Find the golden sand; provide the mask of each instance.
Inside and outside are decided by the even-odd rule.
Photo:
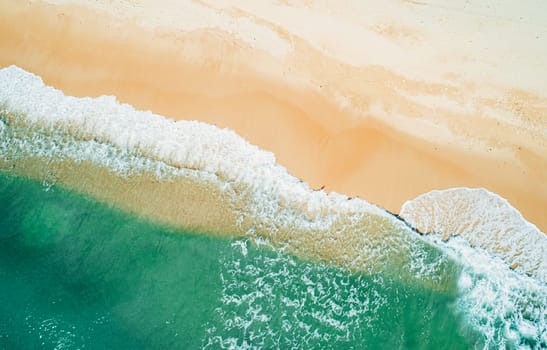
[[[424,52],[426,58],[441,56],[439,62],[449,61],[446,67],[431,65],[431,76],[418,70],[412,72],[410,62],[417,57],[415,48],[429,41],[428,32],[393,22],[372,23],[367,35],[356,33],[354,38],[340,37],[344,41],[354,40],[355,58],[362,54],[357,48],[370,46],[370,63],[363,58],[354,62],[339,56],[352,56],[352,45],[341,46],[338,56],[327,38],[323,48],[301,33],[295,33],[293,24],[271,12],[271,19],[251,5],[217,9],[210,3],[195,3],[204,11],[233,20],[236,25],[228,28],[205,26],[185,30],[178,28],[176,21],[160,25],[144,21],[131,11],[142,4],[112,7],[117,11],[104,12],[104,8],[79,5],[54,5],[31,1],[5,1],[0,4],[0,67],[14,64],[42,76],[47,84],[63,90],[67,95],[88,96],[111,94],[123,102],[176,119],[195,119],[232,129],[251,142],[275,153],[279,163],[312,186],[360,197],[398,213],[403,202],[429,190],[461,186],[486,188],[501,195],[541,229],[547,232],[547,149],[545,131],[547,127],[547,99],[540,83],[523,84],[518,78],[512,87],[505,78],[488,79],[464,64],[473,60],[473,48],[457,57],[447,56],[451,50]],[[253,44],[252,32],[241,26],[248,22],[265,30],[257,33],[259,43]],[[409,57],[393,57],[392,45],[408,49]],[[532,63],[513,75],[529,77],[536,67]],[[371,34],[384,39],[380,44],[365,41]],[[387,64],[380,64],[383,49]],[[493,66],[501,73],[506,68]],[[328,31],[329,23],[320,26]]]

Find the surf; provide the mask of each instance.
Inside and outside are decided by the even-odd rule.
[[[8,67],[0,76],[3,127],[3,158],[12,160],[10,164],[39,179],[52,179],[106,200],[115,200],[117,204],[151,218],[157,214],[166,223],[185,228],[193,215],[181,215],[189,208],[180,204],[181,198],[174,198],[171,204],[160,196],[166,191],[155,191],[166,183],[173,184],[172,189],[192,183],[194,202],[209,201],[215,210],[225,212],[228,220],[211,222],[211,214],[199,216],[194,227],[208,232],[224,225],[223,231],[232,235],[266,239],[272,244],[304,258],[332,263],[346,268],[373,273],[382,272],[435,288],[450,288],[452,278],[444,270],[450,271],[450,262],[438,254],[431,245],[386,211],[362,200],[349,198],[340,194],[312,190],[303,182],[295,178],[276,162],[273,154],[259,149],[228,130],[193,121],[172,121],[150,112],[136,111],[130,106],[117,103],[114,97],[85,98],[80,99],[63,95],[60,91],[45,86],[40,78],[15,67]],[[135,183],[122,190],[109,185],[114,182],[123,187],[125,182],[115,179],[120,177],[124,179],[144,178],[147,183],[142,188],[150,197],[142,198],[136,206],[131,194],[142,189],[131,190]],[[177,206],[177,211],[158,212],[157,205],[162,202]],[[109,181],[102,181],[104,175],[110,176]],[[86,171],[80,170],[83,162]]]
[[[387,276],[353,273],[335,266],[303,260],[272,247],[264,242],[254,242],[247,238],[229,238],[221,234],[213,236],[187,230],[177,230],[145,220],[76,192],[54,185],[48,188],[36,181],[0,172],[0,206],[6,214],[0,218],[0,311],[7,322],[0,322],[0,347],[24,348],[28,347],[91,348],[129,347],[134,348],[231,348],[350,347],[365,348],[392,347],[447,348],[465,349],[480,341],[480,336],[468,329],[452,306],[457,296],[456,291],[442,292],[412,286]]]
[[[474,247],[479,247],[504,260],[514,270],[533,276],[543,283],[547,283],[547,249],[545,234],[538,229],[535,225],[525,220],[522,215],[503,198],[485,189],[454,188],[450,189],[433,191],[419,196],[404,203],[400,215],[408,223],[422,233],[437,233],[447,240],[454,236],[462,237]]]
[[[533,240],[520,238],[517,250],[505,254],[503,247],[509,245],[512,231],[521,232],[534,228],[505,203],[499,215],[480,215],[484,222],[509,215],[512,221],[500,231],[491,229],[492,225],[478,232],[469,216],[452,216],[450,209],[461,200],[442,196],[443,207],[430,216],[430,207],[439,208],[439,200],[426,195],[404,205],[399,218],[368,202],[339,194],[311,190],[307,184],[292,176],[277,163],[273,154],[259,149],[229,130],[193,121],[173,121],[149,112],[134,110],[131,106],[118,103],[114,97],[74,98],[45,85],[39,77],[13,66],[0,70],[0,167],[11,174],[36,179],[47,189],[59,186],[90,196],[105,204],[111,203],[128,212],[179,230],[188,229],[205,234],[248,240],[255,246],[265,244],[275,250],[315,264],[324,264],[366,276],[381,276],[410,288],[446,293],[458,292],[455,308],[467,322],[470,331],[484,335],[479,343],[488,348],[497,346],[540,348],[547,345],[546,315],[547,293],[544,277],[545,266],[541,259],[547,245],[545,235],[538,230],[533,232]],[[487,213],[490,209],[492,194],[478,191],[464,201],[472,214],[475,198],[486,198],[480,207]],[[467,231],[444,225],[450,221],[468,227]],[[460,237],[448,239],[454,233],[460,233]],[[418,231],[433,233],[423,237]],[[475,232],[481,242],[473,241]]]

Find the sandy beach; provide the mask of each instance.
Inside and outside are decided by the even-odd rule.
[[[543,231],[547,231],[547,82],[544,64],[547,53],[547,30],[540,17],[542,4],[530,1],[515,10],[509,5],[487,1],[464,8],[445,6],[443,2],[409,2],[361,3],[335,8],[322,4],[257,4],[253,2],[166,2],[161,6],[155,1],[86,3],[73,1],[7,1],[0,4],[0,66],[17,65],[44,78],[45,82],[73,96],[114,95],[122,102],[175,119],[195,119],[231,129],[255,145],[273,152],[281,165],[313,187],[360,197],[398,213],[403,202],[429,190],[456,187],[483,187],[502,196]]]

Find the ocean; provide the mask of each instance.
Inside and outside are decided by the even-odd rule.
[[[439,292],[414,287],[380,275],[368,276],[349,272],[329,265],[302,260],[266,246],[259,246],[245,239],[230,239],[170,230],[72,192],[57,187],[45,188],[38,182],[3,174],[0,178],[0,205],[3,209],[0,256],[0,313],[4,315],[0,328],[0,343],[3,348],[219,348],[223,347],[264,348],[373,348],[467,349],[481,339],[466,327],[454,307],[457,291]]]
[[[0,71],[0,207],[4,215],[0,216],[0,348],[15,349],[146,348],[267,349],[271,348],[446,349],[547,349],[547,323],[546,236],[501,198],[484,190],[459,189],[430,193],[405,204],[400,218],[362,200],[312,190],[277,164],[273,155],[258,149],[230,131],[195,122],[176,122],[120,104],[112,97],[74,99],[44,85],[40,78],[13,66]],[[455,204],[465,203],[456,214],[447,210]],[[428,205],[435,208],[435,220],[431,220]],[[436,232],[424,236],[414,228]]]

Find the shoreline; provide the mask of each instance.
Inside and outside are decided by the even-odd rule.
[[[404,202],[431,190],[455,187],[483,187],[504,197],[528,220],[547,232],[547,219],[543,212],[547,199],[545,146],[541,116],[547,109],[547,98],[524,92],[496,105],[497,100],[480,94],[473,113],[461,113],[470,97],[460,85],[407,79],[383,67],[365,66],[353,67],[321,53],[299,37],[277,30],[292,40],[293,51],[282,58],[249,46],[229,33],[209,28],[187,32],[172,33],[164,29],[153,30],[144,28],[135,20],[110,17],[102,13],[100,18],[90,9],[72,5],[53,6],[38,2],[26,3],[16,1],[1,5],[0,66],[15,64],[43,77],[45,82],[71,95],[81,96],[114,95],[122,102],[176,119],[196,119],[233,130],[250,142],[274,153],[279,163],[311,186],[362,198],[398,214]],[[476,116],[474,112],[489,109],[510,114],[508,122]],[[517,111],[530,123],[527,127],[514,127]],[[436,100],[419,103],[416,98],[429,92]],[[436,119],[419,118],[434,112],[444,115]],[[442,144],[451,135],[456,137]],[[405,93],[415,96],[406,99]]]
[[[3,103],[0,112],[0,167],[41,181],[46,190],[52,184],[59,184],[142,216],[176,227],[204,232],[215,232],[265,241],[303,258],[331,263],[350,269],[374,274],[389,265],[411,280],[415,278],[415,262],[423,260],[423,252],[431,250],[431,242],[417,234],[414,225],[423,233],[431,232],[425,225],[442,225],[431,230],[446,237],[454,230],[471,244],[501,258],[517,270],[544,280],[546,268],[541,260],[545,246],[545,234],[529,223],[501,197],[483,190],[454,189],[445,194],[428,193],[423,196],[435,196],[422,204],[420,198],[406,203],[400,216],[360,199],[354,199],[338,193],[313,190],[276,162],[274,155],[251,144],[232,131],[195,121],[172,121],[162,116],[121,104],[112,97],[78,98],[64,95],[62,91],[46,86],[41,78],[14,66],[0,70],[0,99]],[[434,263],[427,275],[417,274],[419,281],[426,280],[429,273],[444,266]]]
[[[331,264],[347,270],[366,274],[385,273],[407,282],[442,291],[453,287],[453,280],[435,277],[454,263],[418,234],[411,234],[408,227],[383,209],[359,200],[350,201],[347,197],[337,194],[311,190],[269,159],[264,159],[267,154],[234,135],[250,153],[248,176],[238,176],[233,171],[220,169],[221,163],[190,165],[193,160],[178,161],[174,155],[161,156],[161,149],[153,149],[147,154],[134,145],[125,147],[97,131],[93,135],[93,123],[67,114],[66,104],[71,97],[62,96],[50,111],[61,113],[55,117],[42,119],[39,112],[26,115],[23,101],[22,111],[10,112],[10,105],[2,114],[3,131],[5,137],[0,169],[41,182],[43,186],[57,185],[146,219],[169,227],[231,238],[246,238],[258,244],[267,244],[303,259]],[[88,100],[78,99],[78,106],[88,111],[107,106],[104,100],[95,99],[90,105]],[[35,86],[30,96],[32,101],[42,107],[44,101],[56,100],[60,95],[46,94],[37,97]],[[433,255],[426,271],[415,271],[415,265],[423,260],[423,254]],[[200,133],[199,127],[194,122],[177,126],[187,133]],[[206,125],[207,132],[222,134],[222,130]],[[163,118],[160,122],[164,130],[171,123]],[[119,104],[114,111],[103,110],[108,113],[124,111]],[[233,164],[232,159],[221,159],[226,165]],[[218,140],[216,146],[231,148]],[[132,111],[134,117],[147,112]],[[223,138],[228,144],[235,143],[230,138]],[[53,152],[47,146],[56,145]],[[365,254],[366,248],[376,248]],[[182,141],[174,137],[172,142]],[[146,140],[141,145],[146,147]]]

